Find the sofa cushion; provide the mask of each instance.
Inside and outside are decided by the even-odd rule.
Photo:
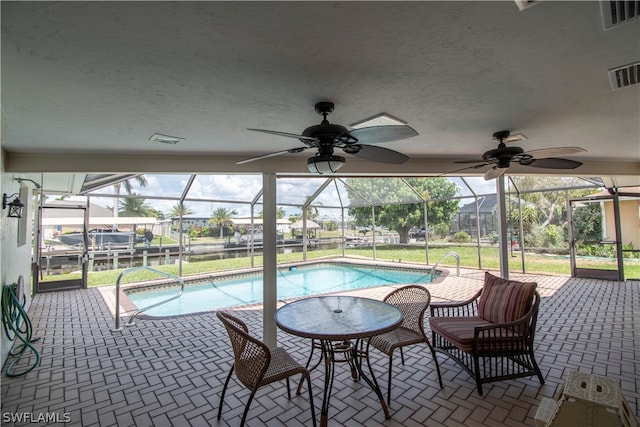
[[[490,326],[493,324],[477,316],[461,317],[431,317],[429,321],[432,331],[463,351],[472,354],[475,328]],[[479,331],[477,344],[475,349],[479,354],[488,355],[505,355],[509,352],[523,352],[527,347],[527,327],[496,327]],[[440,348],[446,348],[447,344],[436,340],[436,346]]]
[[[485,277],[483,290],[478,302],[478,316],[492,323],[510,322],[521,318],[527,313],[531,306],[537,284],[534,282],[522,282],[504,279],[485,272]]]
[[[472,351],[474,335],[474,328],[478,326],[485,326],[491,323],[477,316],[459,317],[429,317],[429,325],[432,331],[441,336],[463,351],[470,353]]]

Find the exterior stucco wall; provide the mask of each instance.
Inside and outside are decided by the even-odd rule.
[[[21,294],[26,296],[25,310],[28,310],[31,302],[31,282],[32,221],[33,213],[31,199],[21,200],[26,206],[22,216],[27,215],[28,220],[23,223],[27,225],[25,229],[19,231],[26,234],[26,244],[18,245],[19,218],[7,218],[7,210],[0,211],[0,280],[2,285],[9,285],[17,282],[20,275],[22,275],[24,284]],[[12,174],[5,174],[3,169],[0,173],[0,185],[2,193],[12,194],[21,192],[20,186]],[[8,339],[3,328],[0,328],[0,360],[3,367],[6,361],[13,342]],[[0,149],[0,164],[3,164],[2,157],[2,152]]]
[[[633,243],[634,249],[640,249],[640,200],[626,200],[620,202],[620,208],[622,236],[622,243],[624,244]]]
[[[620,200],[620,218],[622,235],[621,240],[624,245],[631,243],[635,249],[640,249],[640,200]],[[615,239],[615,227],[613,207],[613,203],[608,201],[604,203],[605,209],[606,235],[608,239]]]

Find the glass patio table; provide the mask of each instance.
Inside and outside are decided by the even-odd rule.
[[[336,352],[344,352],[344,348],[335,349],[335,342],[349,342],[353,340],[348,349],[351,358],[350,365],[357,370],[358,376],[354,375],[354,379],[363,378],[376,394],[380,402],[386,418],[390,418],[387,406],[370,364],[369,357],[369,344],[371,337],[390,331],[398,327],[403,319],[402,313],[397,307],[381,301],[367,298],[350,296],[322,296],[301,299],[287,304],[276,311],[275,322],[279,328],[290,334],[320,341],[325,368],[325,379],[321,417],[321,426],[327,426],[329,404],[333,383]],[[362,358],[366,360],[371,378],[367,377],[362,369]],[[362,347],[366,340],[366,349]]]

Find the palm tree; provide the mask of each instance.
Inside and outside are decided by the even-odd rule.
[[[289,215],[288,219],[290,223],[293,223],[297,221],[302,218],[301,214],[300,214]]]
[[[285,217],[286,213],[283,207],[279,207],[276,212],[276,219],[282,219]],[[258,218],[263,218],[263,212],[262,210],[259,214]]]
[[[141,217],[154,216],[154,212],[150,205],[146,203],[144,198],[136,197],[128,197],[120,200],[118,213],[123,216],[136,217]]]
[[[312,205],[308,205],[305,210],[305,214],[307,219],[311,219],[312,220],[316,218],[319,214],[319,211],[317,207]],[[310,201],[311,196],[307,196],[305,200],[305,204]],[[322,205],[322,203],[318,203],[318,205]]]
[[[231,217],[235,216],[238,214],[236,210],[230,210],[226,208],[217,208],[212,212],[211,216],[208,220],[209,224],[214,224],[218,226],[220,230],[220,238],[224,237],[223,233],[224,227],[233,224]]]
[[[189,215],[191,215],[195,213],[195,211],[183,203],[179,202],[180,203],[177,203],[173,206],[168,214],[169,218],[183,217]]]
[[[132,195],[132,186],[128,179],[124,181],[121,181],[114,184],[114,188],[116,194],[114,206],[120,206],[120,192],[122,187],[124,187],[127,194]],[[138,182],[141,187],[145,187],[148,183],[144,175],[138,175],[133,178]],[[114,218],[117,218],[119,213],[119,209],[113,209],[113,214]]]
[[[138,175],[133,178],[134,179],[135,179],[141,187],[145,187],[148,183],[144,175]],[[122,182],[123,187],[124,187],[127,194],[132,194],[132,186],[129,180],[127,180]]]
[[[165,218],[165,214],[157,209],[151,208],[150,211],[151,214],[159,220],[164,220]]]

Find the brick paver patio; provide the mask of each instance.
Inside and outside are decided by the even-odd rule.
[[[39,294],[34,297],[30,312],[41,360],[40,365],[24,376],[13,378],[2,376],[2,425],[36,425],[23,417],[49,417],[51,426],[67,417],[71,426],[238,426],[248,394],[235,379],[231,381],[221,422],[216,420],[220,392],[232,359],[231,350],[223,327],[212,312],[167,319],[145,319],[121,332],[110,332],[115,320],[102,294],[112,289],[93,288],[84,290]],[[534,417],[542,397],[554,397],[570,370],[609,377],[619,382],[625,397],[637,418],[640,401],[640,283],[631,281],[625,283],[551,276],[511,274],[511,278],[538,282],[542,300],[536,338],[536,355],[546,381],[542,387],[536,378],[510,380],[486,385],[484,397],[478,395],[472,378],[444,356],[438,355],[445,388],[440,389],[427,346],[412,346],[405,350],[406,366],[395,359],[390,420],[385,420],[375,395],[364,383],[352,381],[347,366],[338,365],[329,415],[329,426],[535,426]],[[306,392],[287,400],[284,382],[261,388],[252,404],[248,419],[248,426],[311,426],[310,413]],[[449,276],[442,283],[427,284],[434,301],[457,300],[470,296],[482,285],[483,271],[463,269],[461,277]],[[310,342],[278,331],[278,344],[288,349],[296,359],[305,363]],[[253,335],[262,335],[262,313],[259,306],[236,311],[249,325]],[[323,375],[320,369],[312,372],[314,402],[318,415],[322,399]],[[372,360],[384,394],[386,358],[373,349]],[[394,286],[385,286],[349,293],[382,299]],[[23,422],[10,421],[21,414]]]

